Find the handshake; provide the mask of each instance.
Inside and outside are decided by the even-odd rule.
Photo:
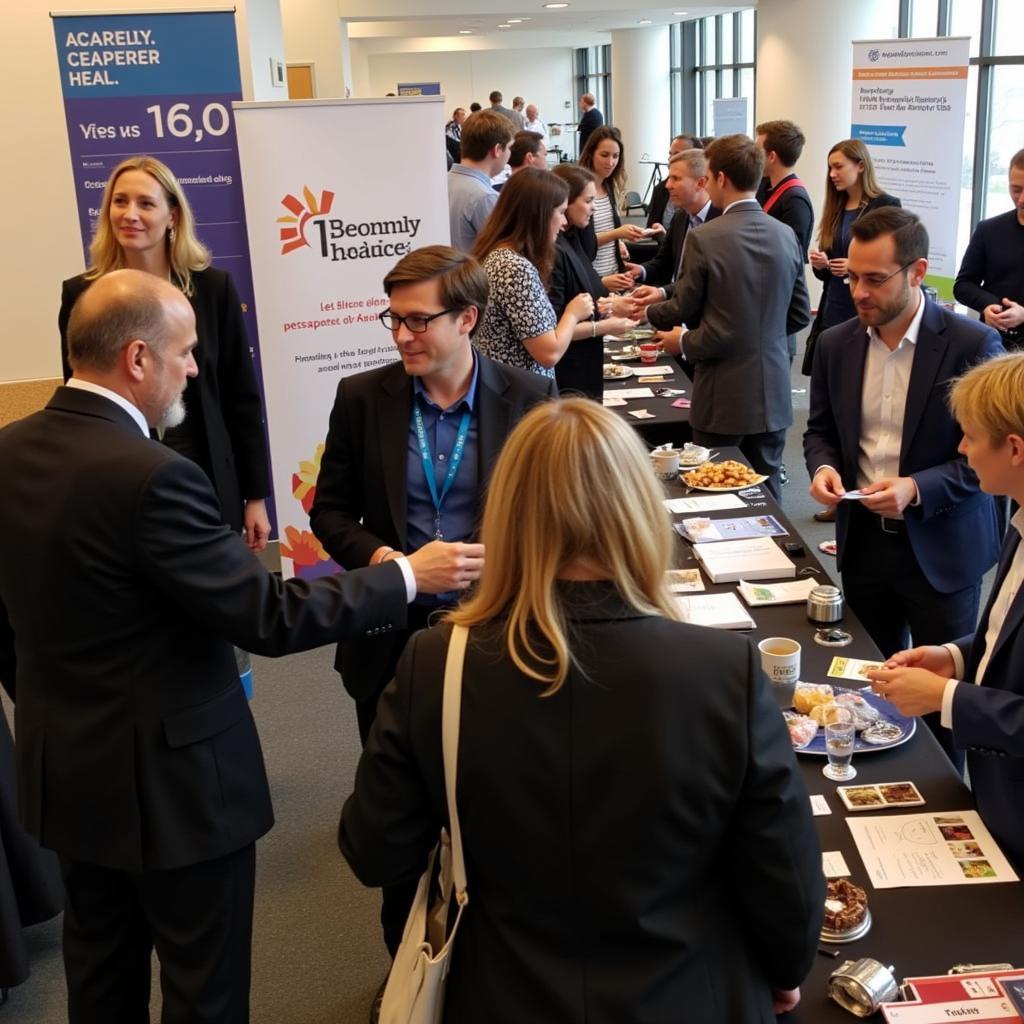
[[[484,563],[484,545],[479,543],[450,542],[434,540],[406,557],[415,577],[418,593],[438,594],[468,589],[471,584],[479,579]],[[391,550],[378,557],[377,564],[401,556],[400,552]]]

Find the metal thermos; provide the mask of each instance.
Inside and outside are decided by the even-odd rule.
[[[842,594],[838,587],[831,585],[818,585],[810,591],[807,601],[807,618],[812,622],[825,625],[841,621],[844,614],[844,603]]]

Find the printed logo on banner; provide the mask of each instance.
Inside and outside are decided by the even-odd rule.
[[[303,185],[302,200],[290,192],[280,202],[290,213],[277,218],[277,223],[283,225],[280,229],[281,256],[306,248],[317,249],[321,257],[332,262],[401,257],[412,251],[412,241],[418,234],[422,219],[404,216],[386,220],[354,221],[328,216],[332,209],[336,192],[328,190],[321,191],[319,201],[309,186]],[[306,235],[310,224],[316,229],[316,246]],[[406,241],[387,240],[405,237]]]
[[[322,191],[319,202],[307,185],[302,189],[305,202],[290,193],[280,203],[293,214],[277,218],[277,223],[297,225],[293,227],[282,227],[279,232],[282,243],[281,255],[284,255],[304,247],[311,247],[305,233],[306,227],[313,217],[327,214],[331,211],[335,193],[327,190]]]
[[[868,51],[868,57],[869,61],[873,62],[877,62],[880,58],[880,52],[878,48],[874,48]]]

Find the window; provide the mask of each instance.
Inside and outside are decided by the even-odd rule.
[[[613,124],[611,81],[611,44],[575,49],[576,73],[576,99],[588,92],[594,95],[597,109],[601,111],[606,124]]]
[[[752,8],[730,14],[717,15],[675,24],[670,27],[670,74],[672,129],[674,135],[685,132],[701,136],[713,134],[714,99],[747,96],[752,104],[754,99],[756,14]]]

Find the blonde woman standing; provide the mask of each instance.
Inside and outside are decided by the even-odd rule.
[[[180,426],[166,430],[161,440],[205,469],[219,498],[223,520],[236,532],[243,532],[251,549],[258,551],[266,546],[270,529],[265,500],[271,490],[261,403],[237,292],[229,274],[210,265],[210,253],[196,236],[192,211],[178,180],[167,166],[151,156],[138,156],[123,161],[112,173],[105,190],[96,229],[90,248],[91,265],[85,273],[64,281],[58,322],[65,380],[72,374],[67,355],[67,325],[74,302],[96,279],[113,270],[123,268],[142,270],[172,282],[186,295],[196,315],[198,344],[195,353],[200,374],[188,382],[184,397],[187,417]]]
[[[682,1018],[708,1024],[768,1024],[799,1000],[798,986],[812,963],[823,913],[820,849],[786,729],[760,670],[756,649],[743,637],[680,623],[663,581],[674,541],[647,453],[635,432],[612,413],[585,398],[535,406],[509,436],[491,479],[482,528],[488,563],[475,594],[447,620],[470,629],[463,681],[457,797],[470,894],[448,980],[445,1020],[516,1024],[526,1021],[675,1024]],[[446,817],[441,748],[442,683],[450,624],[414,635],[382,700],[340,825],[341,850],[365,885],[418,877]]]

